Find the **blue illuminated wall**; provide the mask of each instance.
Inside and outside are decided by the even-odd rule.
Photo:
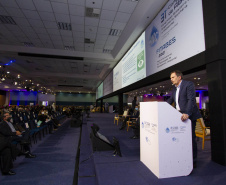
[[[37,92],[23,91],[19,92],[17,91],[13,92],[14,91],[10,92],[10,105],[30,105],[30,103],[33,103],[35,106],[37,103]]]

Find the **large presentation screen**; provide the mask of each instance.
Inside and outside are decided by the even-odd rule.
[[[121,68],[122,64],[121,66],[122,63],[119,62],[115,67],[113,70],[113,91],[115,91],[121,88],[122,88],[122,66]]]
[[[169,1],[160,12],[148,27],[145,31],[146,47],[147,72],[147,76],[151,75],[157,72],[167,68],[178,63],[195,55],[205,50],[204,27],[203,23],[203,19],[202,0],[169,0]]]
[[[111,72],[105,79],[103,83],[103,94],[104,96],[109,94],[113,92],[113,71],[111,71]]]
[[[142,79],[146,77],[146,68],[145,49],[145,34],[143,31],[143,33],[132,46],[129,50],[120,61],[113,71],[113,91],[115,91],[121,88],[125,87]]]
[[[103,97],[103,81],[96,90],[96,99]]]

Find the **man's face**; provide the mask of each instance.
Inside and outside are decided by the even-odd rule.
[[[176,73],[172,73],[170,77],[171,81],[173,85],[178,86],[180,84],[181,80],[181,76],[177,76]]]
[[[11,116],[9,113],[8,113],[6,113],[4,119],[7,120],[12,117]]]

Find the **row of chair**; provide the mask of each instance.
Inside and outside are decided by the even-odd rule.
[[[195,131],[196,137],[202,138],[202,149],[204,149],[205,140],[206,141],[211,140],[210,131],[210,127],[206,127],[204,122],[203,118],[199,118],[201,119],[197,119],[196,127]],[[114,124],[116,123],[118,126],[119,122],[122,122],[127,115],[128,114],[128,110],[125,110],[123,114],[122,115],[116,114],[115,115],[114,120]],[[127,131],[128,131],[130,127],[135,125],[136,123],[136,118],[129,118],[129,119],[126,124],[127,124]]]
[[[123,122],[127,115],[128,115],[128,111],[130,110],[125,110],[122,115],[116,114],[115,113],[114,121],[114,125],[116,121],[117,125],[120,123],[118,122]],[[129,116],[129,119],[126,123],[127,127],[127,131],[128,131],[130,127],[135,126],[137,123],[137,119],[139,118],[130,118]]]
[[[51,119],[47,120],[44,124],[40,124],[41,122],[42,121],[38,121],[38,115],[35,113],[31,113],[33,114],[31,117],[31,114],[27,114],[24,112],[20,112],[22,113],[12,114],[12,121],[14,125],[19,125],[24,128],[29,129],[30,133],[30,137],[32,138],[34,143],[37,143],[37,136],[39,136],[39,140],[41,140],[43,135],[44,138],[46,132],[46,135],[49,131],[50,133],[50,127],[53,127],[54,122],[52,121],[55,120],[59,120],[57,121],[67,117],[61,112],[56,112],[51,115]]]

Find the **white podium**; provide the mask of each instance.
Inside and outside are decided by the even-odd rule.
[[[185,122],[181,121],[181,113],[179,112],[166,102],[141,102],[140,109],[140,160],[159,178],[165,178],[181,176],[186,176],[190,174],[193,168],[192,145],[191,120],[186,120]]]

